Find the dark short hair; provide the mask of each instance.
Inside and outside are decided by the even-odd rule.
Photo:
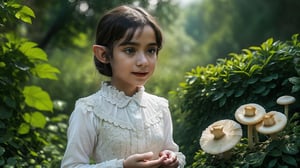
[[[100,20],[97,27],[96,38],[96,44],[104,46],[108,49],[106,56],[109,60],[113,55],[113,49],[115,42],[125,37],[125,41],[130,41],[133,37],[137,29],[142,28],[148,25],[151,26],[154,31],[156,38],[156,42],[158,46],[158,52],[161,48],[163,39],[161,29],[156,21],[153,16],[152,16],[142,8],[124,5],[122,5],[111,10],[106,13]],[[105,64],[101,62],[94,56],[94,62],[97,69],[100,74],[111,77],[112,73],[111,64]]]

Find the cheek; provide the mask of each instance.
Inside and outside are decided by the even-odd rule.
[[[149,67],[153,68],[154,69],[156,65],[157,61],[157,58],[151,58],[149,61]]]
[[[131,64],[129,60],[127,59],[116,59],[112,61],[111,62],[111,66],[113,71],[123,71],[123,70],[128,68],[130,65]]]

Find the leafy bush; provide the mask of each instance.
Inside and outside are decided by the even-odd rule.
[[[212,155],[208,154],[201,150],[198,151],[194,157],[195,161],[191,167],[196,168],[211,168],[216,167],[220,168],[235,167],[241,167],[245,168],[252,167],[265,167],[270,168],[277,167],[298,167],[300,163],[300,139],[300,126],[299,121],[300,117],[299,113],[295,113],[289,122],[284,130],[277,135],[277,139],[273,140],[271,139],[258,143],[251,149],[249,149],[247,143],[247,139],[243,138],[237,146],[231,150],[232,157],[226,160],[220,158],[216,155]]]
[[[19,21],[31,24],[31,19],[35,17],[34,12],[27,6],[19,4],[18,1],[0,1],[1,12],[0,29],[2,33],[0,35],[0,121],[0,167],[42,167],[53,162],[53,151],[47,151],[46,148],[49,144],[48,130],[44,131],[47,124],[48,117],[46,117],[46,113],[53,113],[53,104],[49,94],[40,87],[30,83],[32,78],[56,80],[56,74],[59,73],[59,70],[47,63],[47,56],[45,52],[37,46],[37,44],[26,39],[20,38],[15,31]]]
[[[185,82],[181,83],[178,90],[172,93],[178,97],[181,107],[182,117],[177,128],[175,137],[185,137],[183,138],[178,138],[178,142],[182,146],[182,150],[187,156],[188,163],[193,161],[191,157],[199,148],[199,139],[202,132],[209,124],[221,119],[233,119],[235,111],[239,106],[248,103],[256,103],[262,105],[267,110],[283,111],[283,107],[276,104],[276,99],[283,95],[293,95],[298,101],[300,97],[299,90],[299,70],[300,44],[298,38],[298,34],[295,34],[290,41],[283,42],[281,41],[275,41],[271,38],[259,46],[254,46],[247,49],[243,49],[241,54],[231,53],[228,58],[220,59],[216,62],[216,66],[211,64],[204,67],[199,66],[187,73]],[[299,108],[299,104],[296,103],[291,106],[291,115]]]

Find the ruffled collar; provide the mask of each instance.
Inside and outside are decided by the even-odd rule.
[[[101,95],[108,101],[112,104],[118,106],[116,107],[122,108],[126,107],[131,101],[135,101],[139,106],[144,107],[145,107],[144,101],[142,101],[144,90],[145,92],[145,88],[144,87],[140,87],[138,91],[132,96],[126,96],[124,92],[119,90],[110,84],[110,82],[106,81],[104,82],[102,82],[102,86],[100,91],[97,93],[101,92]]]
[[[118,90],[107,82],[102,82],[102,86],[100,90],[94,94],[88,97],[80,99],[77,103],[82,103],[86,105],[87,111],[91,111],[98,117],[119,127],[128,129],[137,130],[140,128],[135,126],[136,125],[135,120],[133,120],[138,113],[143,113],[144,119],[144,123],[146,128],[150,126],[160,122],[162,119],[164,111],[168,111],[168,102],[164,99],[158,98],[157,96],[151,95],[145,92],[143,86],[132,96],[126,96],[124,92]]]

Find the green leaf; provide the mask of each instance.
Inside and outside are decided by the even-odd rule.
[[[235,90],[228,90],[226,93],[226,97],[229,97],[233,95],[234,91]]]
[[[278,79],[278,74],[274,73],[275,74],[269,75],[261,79],[260,81],[265,82],[269,82],[273,80],[274,79]]]
[[[37,75],[38,77],[43,78],[51,79],[56,80],[58,79],[56,75],[56,73],[57,73],[61,72],[56,68],[50,65],[51,64],[44,64],[40,64],[36,65],[32,70],[31,68],[32,73]]]
[[[294,85],[292,88],[292,93],[298,92],[300,89],[300,85]]]
[[[7,163],[10,165],[14,165],[18,162],[17,161],[16,157],[10,157],[7,159]]]
[[[13,116],[13,112],[10,110],[2,106],[0,106],[0,119],[8,119],[12,117]]]
[[[6,128],[6,124],[4,122],[0,121],[0,129],[2,129]],[[0,139],[0,144],[1,142],[1,137]]]
[[[44,127],[46,123],[46,118],[42,113],[38,112],[34,112],[32,113],[25,113],[23,116],[24,120],[32,126],[35,127],[40,128],[44,128]]]
[[[260,85],[254,89],[253,92],[253,93],[260,94],[265,91],[266,87],[267,86]]]
[[[0,156],[2,156],[5,152],[5,147],[4,149],[1,145],[0,148]]]
[[[259,81],[266,82],[270,82],[273,78],[270,76],[268,76],[263,78]]]
[[[219,107],[223,107],[225,104],[227,100],[227,98],[226,97],[222,97],[222,99],[220,99],[219,103]]]
[[[282,158],[283,161],[288,164],[293,166],[297,167],[297,162],[295,158],[288,155],[283,155]]]
[[[44,128],[46,123],[46,118],[42,113],[38,112],[34,112],[33,114],[32,112],[31,119],[31,125],[34,127],[40,128]]]
[[[25,97],[25,103],[29,106],[35,108],[39,110],[52,111],[53,109],[53,104],[50,98],[50,97],[47,92],[43,91],[40,87],[36,86],[27,86],[25,87],[24,88],[23,93]]]
[[[3,166],[5,164],[5,160],[4,159],[0,159],[0,166]]]
[[[21,134],[25,134],[29,133],[30,128],[29,124],[25,123],[23,123],[19,126],[18,133]]]
[[[259,70],[263,68],[259,65],[254,65],[252,66],[251,67],[249,72],[251,76],[256,70]]]
[[[262,164],[265,157],[266,156],[265,153],[261,152],[255,152],[257,153],[252,153],[246,156],[245,160],[251,165],[254,167],[258,167],[262,165],[260,164]]]
[[[1,60],[0,64],[0,68],[2,68],[6,66],[5,62],[2,62]]]
[[[278,157],[282,155],[282,154],[281,150],[280,150],[276,148],[275,149],[269,152],[269,155],[274,157]]]
[[[275,167],[276,163],[277,163],[277,159],[276,158],[272,160],[268,163],[268,168],[272,168]]]
[[[246,82],[249,84],[253,84],[257,82],[259,78],[251,78]]]
[[[298,153],[299,152],[298,147],[295,143],[288,143],[284,145],[283,151],[284,153],[294,155]]]
[[[300,77],[291,77],[290,79],[289,77],[289,82],[290,82],[295,85],[298,84],[296,85],[300,85]]]
[[[280,165],[280,164],[275,168],[289,168],[289,167],[285,165]]]
[[[38,153],[34,151],[30,151],[30,154],[35,157],[38,156]]]
[[[30,123],[31,117],[30,113],[25,113],[23,116],[24,121],[27,121],[25,122]]]
[[[261,50],[261,47],[256,46],[252,46],[250,47],[249,48],[249,49],[257,51]]]
[[[23,54],[27,56],[29,60],[33,61],[38,60],[47,61],[48,59],[47,60],[47,55],[42,49],[37,47],[37,44],[33,42],[28,41],[23,43],[22,44],[19,49]]]
[[[35,16],[35,15],[32,9],[27,6],[22,6],[22,8],[20,8],[20,9],[15,15],[16,18],[22,20],[23,22],[31,24],[32,23],[31,19],[36,17]]]
[[[240,89],[236,91],[234,95],[234,97],[239,97],[243,95],[245,91],[246,90]]]
[[[219,92],[213,96],[212,101],[214,101],[218,100],[224,96],[224,92]]]
[[[278,150],[276,148],[282,144],[280,141],[271,141],[271,142],[267,147],[267,151],[271,151],[270,152],[273,150]]]

